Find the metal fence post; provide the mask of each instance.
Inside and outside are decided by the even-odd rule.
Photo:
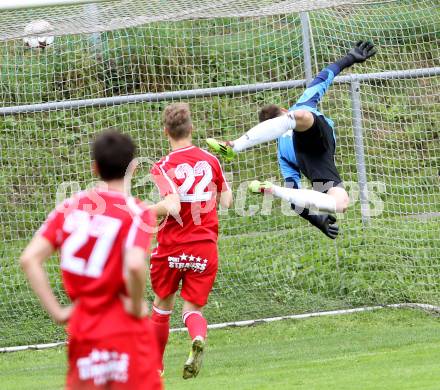
[[[302,34],[303,48],[305,75],[307,84],[312,81],[312,68],[311,55],[310,32],[310,27],[309,16],[307,12],[300,12],[300,17]]]
[[[359,188],[360,192],[361,214],[362,221],[364,225],[368,225],[370,221],[370,212],[368,196],[368,190],[366,170],[364,146],[363,135],[361,106],[360,83],[358,80],[353,80],[350,84],[350,89],[352,108],[352,118],[355,146],[355,154]]]

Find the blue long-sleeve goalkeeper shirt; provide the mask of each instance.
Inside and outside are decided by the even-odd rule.
[[[313,113],[317,116],[322,116],[331,127],[336,141],[334,129],[334,122],[321,113],[316,107],[332,83],[334,78],[340,73],[340,67],[336,64],[331,64],[320,72],[312,82],[308,86],[304,92],[295,104],[288,111],[302,110],[306,110]],[[285,181],[295,182],[297,188],[301,187],[301,175],[298,166],[294,147],[295,137],[294,132],[291,130],[278,138],[278,161],[282,175]]]

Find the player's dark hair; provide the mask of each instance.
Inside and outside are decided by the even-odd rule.
[[[188,103],[173,103],[166,107],[163,113],[163,119],[164,125],[168,132],[169,136],[175,140],[186,138],[191,133],[192,125],[191,115]]]
[[[92,147],[92,157],[96,162],[100,178],[106,181],[123,178],[125,175],[129,165],[135,156],[136,147],[132,139],[128,136],[115,129],[110,129],[101,133],[95,140]]]
[[[282,115],[282,111],[280,107],[274,104],[270,104],[263,106],[259,113],[259,122],[263,122],[265,121]]]

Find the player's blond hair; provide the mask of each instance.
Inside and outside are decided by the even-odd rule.
[[[173,138],[174,140],[178,140],[187,137],[191,132],[192,128],[192,124],[191,115],[188,103],[173,103],[166,107],[163,113],[163,119],[164,125],[168,132],[169,136]]]

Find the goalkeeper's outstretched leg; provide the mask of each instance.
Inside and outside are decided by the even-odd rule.
[[[218,154],[226,160],[229,161],[233,160],[236,156],[236,154],[257,145],[275,140],[291,129],[295,129],[297,125],[295,118],[297,114],[294,112],[283,112],[283,115],[271,119],[264,122],[260,123],[251,129],[238,139],[233,141],[220,141],[213,138],[208,138],[206,141],[209,147],[214,153]]]
[[[342,209],[338,203],[334,196],[333,196],[313,190],[288,188],[278,186],[268,181],[261,182],[256,180],[249,183],[249,190],[253,193],[260,193],[269,192],[275,196],[304,209],[312,209],[330,213],[342,212],[346,209]]]

